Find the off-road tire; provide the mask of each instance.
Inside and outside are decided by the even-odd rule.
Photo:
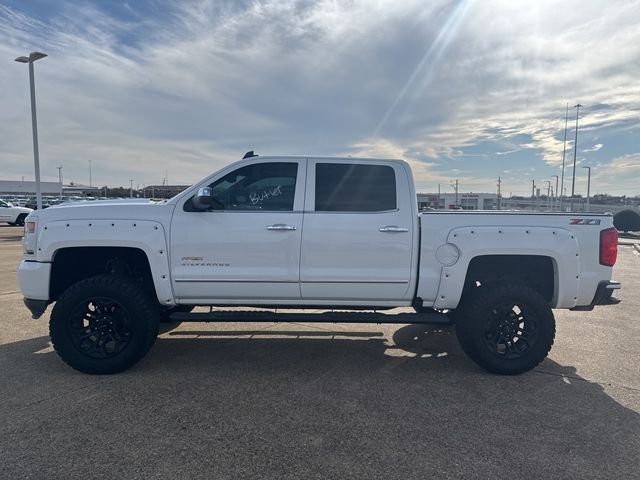
[[[82,372],[92,374],[111,374],[125,371],[139,361],[152,347],[158,335],[159,313],[156,303],[141,286],[128,278],[112,275],[100,275],[81,280],[69,287],[60,297],[55,304],[50,317],[50,334],[53,347],[61,358],[72,367]],[[125,319],[127,328],[126,343],[121,349],[104,358],[94,358],[77,346],[78,339],[87,335],[92,327],[83,325],[88,322],[87,313],[92,299],[106,299],[119,306],[118,314]],[[85,328],[85,333],[81,334],[76,332]],[[105,342],[101,343],[103,352]]]
[[[547,355],[553,345],[555,334],[555,320],[551,308],[539,292],[528,286],[520,284],[495,284],[481,287],[466,297],[456,312],[456,333],[459,343],[463,350],[473,361],[490,372],[506,375],[513,375],[526,372],[536,367]],[[512,326],[515,330],[528,335],[520,338],[507,333],[501,338],[511,340],[510,344],[514,352],[501,353],[499,344],[494,350],[488,344],[493,343],[498,335],[494,335],[493,325],[499,326],[498,318],[505,318],[506,324],[510,321],[522,326]],[[520,314],[513,313],[507,310],[507,314],[500,315],[499,308],[505,309],[510,303],[521,306],[525,311],[522,315],[523,320],[518,320]],[[514,347],[518,341],[523,341],[519,345],[517,353]],[[508,359],[508,355],[519,355]],[[518,338],[514,343],[513,338]],[[518,351],[524,348],[524,352]]]

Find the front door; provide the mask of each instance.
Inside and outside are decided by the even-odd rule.
[[[0,222],[8,222],[12,220],[12,213],[11,209],[8,204],[1,200],[0,201]]]
[[[249,160],[240,166],[224,169],[209,185],[217,201],[208,212],[193,209],[191,197],[179,202],[173,217],[171,231],[171,257],[174,294],[180,303],[242,303],[242,298],[259,304],[261,300],[275,300],[292,301],[300,298],[299,277],[299,258],[302,229],[306,159],[277,161]]]

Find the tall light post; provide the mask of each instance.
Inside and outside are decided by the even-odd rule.
[[[576,109],[576,125],[575,129],[574,152],[573,166],[572,187],[572,192],[571,196],[573,197],[575,193],[575,188],[576,166],[577,152],[578,130],[579,108],[584,107],[579,103],[574,106]],[[573,201],[572,204],[573,206]]]
[[[568,101],[566,106],[565,125],[564,139],[563,154],[561,175],[561,185],[559,207],[560,211],[562,211],[563,193],[565,191],[564,186],[565,165],[566,149],[567,134],[568,120],[568,110],[569,106]],[[556,188],[556,193],[558,191]]]
[[[533,179],[531,180],[532,184],[532,210],[535,210],[536,208],[535,195],[535,187],[536,189],[535,180]]]
[[[59,174],[60,192],[60,200],[62,200],[63,194],[63,187],[62,176],[62,172],[63,166],[57,166],[59,167],[55,167],[59,170]]]
[[[29,67],[30,91],[31,106],[32,126],[34,156],[35,174],[37,209],[42,210],[42,199],[40,179],[39,151],[38,146],[37,125],[35,92],[34,73],[33,63],[38,60],[47,56],[46,54],[39,52],[31,52],[28,57],[22,56],[14,60],[20,63],[28,63]]]
[[[589,211],[590,207],[590,183],[591,171],[591,167],[589,166],[585,166],[581,167],[584,168],[588,169],[588,176],[587,195],[587,200],[586,204],[587,212]]]
[[[455,179],[455,183],[451,183],[450,186],[454,187],[455,193],[455,205],[457,208],[458,204],[458,190],[459,186],[458,179]]]
[[[558,196],[558,182],[559,176],[557,175],[552,175],[552,179],[554,176],[556,180],[556,184],[554,192],[555,192],[553,200],[553,208],[555,208],[556,203]]]
[[[547,196],[546,201],[547,205],[547,209],[550,209],[550,199],[551,185],[551,181],[549,180],[544,181],[548,184],[547,189]]]
[[[90,159],[88,160],[89,164],[89,186],[92,187],[92,160]]]

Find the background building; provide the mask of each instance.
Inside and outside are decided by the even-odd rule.
[[[0,180],[0,194],[18,194],[35,195],[36,190],[35,185],[35,181],[20,181]],[[43,195],[59,195],[61,191],[61,186],[59,182],[41,182],[41,191]]]
[[[496,193],[459,193],[457,205],[464,210],[490,210],[498,208],[498,197]],[[456,206],[456,197],[455,193],[442,193],[439,195],[436,193],[417,193],[419,210],[432,208],[435,209],[454,209]]]

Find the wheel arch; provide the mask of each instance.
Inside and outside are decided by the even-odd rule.
[[[544,227],[487,227],[482,226],[460,228],[450,231],[447,241],[458,249],[459,257],[453,265],[443,267],[437,296],[434,304],[435,308],[457,309],[465,290],[474,286],[474,278],[479,282],[502,281],[515,281],[532,286],[538,290],[553,308],[570,308],[576,305],[580,281],[579,245],[573,233],[565,229]],[[527,269],[532,269],[534,275],[527,275]]]
[[[500,283],[518,283],[529,286],[538,292],[551,305],[557,296],[557,263],[553,257],[542,255],[480,255],[471,259],[468,266],[462,293],[463,298],[474,289],[484,285]]]
[[[151,221],[128,221],[102,220],[90,221],[74,220],[48,222],[41,229],[38,240],[38,261],[52,263],[49,290],[49,299],[55,301],[72,279],[78,281],[88,276],[99,275],[108,271],[105,262],[112,258],[121,258],[132,266],[133,270],[161,305],[169,306],[174,304],[169,271],[169,258],[164,230],[160,223]]]

